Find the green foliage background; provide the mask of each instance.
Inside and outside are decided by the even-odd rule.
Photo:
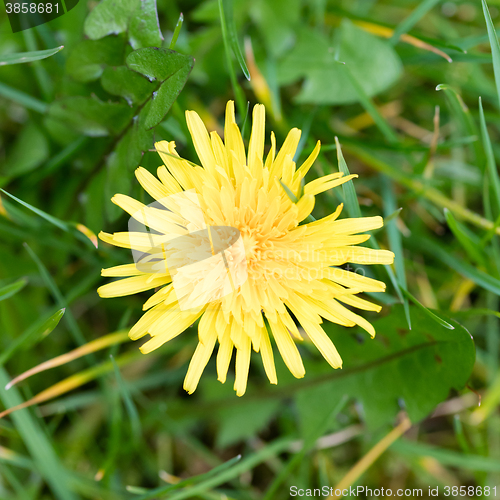
[[[500,53],[494,22],[499,18],[500,2],[447,1],[210,0],[202,1],[148,0],[81,0],[77,7],[50,23],[13,35],[4,13],[0,25],[0,412],[40,394],[37,405],[0,419],[0,499],[286,499],[291,485],[308,488],[338,485],[357,462],[407,414],[414,426],[348,484],[397,489],[453,486],[500,487],[499,365],[500,225],[499,135]],[[210,363],[194,396],[187,396],[180,387],[198,336],[194,327],[147,357],[123,333],[140,317],[145,295],[102,301],[94,290],[103,282],[99,269],[131,261],[128,252],[91,242],[97,232],[126,230],[127,218],[108,200],[119,191],[149,203],[132,174],[139,164],[153,172],[162,161],[152,149],[154,140],[175,140],[182,157],[197,161],[184,118],[184,109],[198,110],[210,130],[222,128],[226,100],[234,98],[245,140],[250,136],[249,109],[259,100],[267,105],[268,125],[281,143],[291,126],[304,130],[296,160],[303,161],[319,138],[324,147],[309,177],[340,171],[360,174],[359,180],[318,197],[314,217],[328,215],[343,201],[346,216],[385,215],[387,225],[371,237],[370,244],[394,250],[395,265],[357,269],[389,284],[387,294],[368,294],[385,307],[380,315],[365,314],[378,330],[374,341],[359,330],[325,325],[344,360],[344,369],[335,372],[306,341],[300,346],[307,374],[297,382],[277,359],[279,386],[269,386],[258,359],[252,363],[247,395],[236,399],[231,379],[223,386],[216,381],[214,365]],[[4,388],[13,377],[48,360],[114,332],[105,348],[37,375],[8,390]]]

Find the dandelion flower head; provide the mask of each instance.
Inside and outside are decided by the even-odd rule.
[[[300,130],[293,128],[278,151],[273,132],[269,152],[265,155],[265,108],[259,104],[254,107],[252,129],[247,151],[235,120],[234,103],[227,103],[223,141],[216,132],[208,133],[200,117],[193,111],[186,111],[187,123],[201,167],[179,157],[174,142],[160,141],[155,146],[164,164],[158,168],[157,178],[140,166],[136,171],[136,177],[143,188],[156,202],[147,206],[126,195],[116,194],[112,201],[148,230],[99,234],[104,242],[135,251],[135,263],[102,270],[103,276],[123,278],[99,287],[100,297],[116,297],[157,289],[142,307],[146,312],[130,331],[130,338],[136,340],[149,335],[149,339],[140,348],[143,353],[149,353],[182,333],[198,320],[198,344],[188,368],[183,388],[189,393],[194,392],[217,344],[216,368],[219,382],[225,383],[232,356],[236,350],[234,389],[239,397],[245,393],[252,349],[260,354],[266,374],[272,384],[277,383],[273,349],[274,343],[291,373],[299,379],[306,372],[296,343],[307,336],[333,368],[341,368],[342,360],[333,343],[322,327],[323,319],[348,327],[358,325],[374,337],[375,330],[369,322],[346,306],[378,312],[381,307],[357,296],[363,292],[384,292],[384,283],[341,268],[345,264],[392,264],[393,252],[358,246],[370,237],[366,232],[383,226],[382,217],[340,218],[342,204],[330,215],[318,220],[310,218],[317,195],[357,177],[336,172],[304,183],[304,179],[321,150],[319,141],[311,154],[298,169],[293,159],[301,136]]]

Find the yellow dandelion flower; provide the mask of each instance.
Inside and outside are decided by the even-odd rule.
[[[157,201],[148,207],[125,195],[116,194],[111,200],[132,216],[131,220],[148,230],[137,231],[129,224],[129,232],[99,235],[104,242],[133,250],[135,263],[102,270],[103,276],[124,278],[99,287],[100,297],[117,297],[159,288],[144,304],[145,315],[131,328],[130,336],[134,341],[149,334],[149,339],[140,348],[143,353],[149,353],[180,334],[198,320],[198,345],[191,360],[184,383],[185,391],[193,393],[218,341],[216,366],[219,381],[225,382],[232,355],[236,349],[235,389],[238,396],[245,394],[252,348],[261,355],[264,368],[271,384],[277,384],[271,337],[292,374],[299,379],[306,373],[295,340],[303,341],[299,325],[333,368],[340,368],[343,362],[334,345],[321,326],[323,319],[345,326],[359,325],[372,336],[376,333],[371,324],[346,306],[378,312],[381,307],[357,296],[362,292],[384,292],[384,283],[341,268],[342,264],[392,264],[393,252],[357,246],[369,238],[364,232],[379,228],[384,224],[381,216],[339,220],[342,204],[332,214],[322,219],[305,223],[314,208],[316,195],[346,182],[356,176],[334,173],[308,182],[302,188],[303,180],[320,152],[320,142],[298,170],[293,159],[302,132],[295,128],[290,131],[279,152],[272,132],[270,150],[264,160],[265,110],[262,104],[253,108],[253,124],[247,153],[234,115],[234,103],[227,104],[223,142],[216,132],[208,133],[199,116],[193,111],[186,111],[187,124],[202,167],[178,157],[174,142],[161,141],[155,145],[164,165],[157,169],[158,179],[141,167],[136,170],[137,181]],[[297,197],[303,193],[296,203],[291,200],[290,191]]]

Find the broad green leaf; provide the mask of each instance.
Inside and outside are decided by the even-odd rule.
[[[183,87],[194,64],[192,57],[183,55],[168,49],[149,47],[131,52],[126,59],[127,67],[106,68],[101,80],[103,87],[110,93],[123,96],[130,104],[137,104],[132,110],[133,119],[126,125],[123,136],[107,159],[107,173],[106,192],[110,197],[118,191],[127,193],[131,185],[131,171],[138,166],[144,152],[153,146],[153,133],[151,129],[162,121]],[[122,213],[117,207],[108,203],[105,207],[110,220],[114,220]]]
[[[220,424],[220,430],[217,436],[217,446],[221,448],[225,448],[234,444],[242,440],[250,438],[265,428],[277,412],[281,404],[279,400],[264,400],[260,401],[252,401],[248,402],[242,401],[237,405],[220,412],[217,419]]]
[[[285,57],[281,62],[278,69],[278,76],[280,84],[291,84],[304,76],[305,80],[302,89],[296,98],[297,102],[311,104],[345,104],[359,101],[359,97],[343,67],[339,65],[332,49],[332,41],[325,35],[311,29],[302,28],[298,33],[297,44]],[[388,88],[399,78],[402,70],[401,61],[389,43],[355,26],[348,21],[344,21],[339,29],[340,43],[337,59],[349,66],[352,75],[367,95],[371,97]]]
[[[124,136],[120,140],[114,150],[109,157],[107,161],[108,170],[107,173],[107,184],[112,186],[113,191],[112,196],[117,192],[127,192],[130,185],[132,171],[138,166],[144,151],[153,146],[153,131],[145,129],[144,122],[145,117],[149,103],[145,106],[146,112],[134,117],[132,122]]]
[[[122,36],[111,36],[98,40],[84,40],[73,49],[68,58],[66,65],[67,73],[74,79],[83,82],[88,82],[98,79],[102,74],[106,67],[111,66],[118,66],[122,64],[125,53],[125,45],[126,39]]]
[[[160,47],[162,43],[163,39],[159,26],[155,0],[125,0],[118,2],[114,0],[102,0],[90,13],[85,20],[84,29],[86,35],[92,40],[102,39],[108,35],[128,32],[128,36],[131,46],[135,49],[152,46]]]
[[[6,161],[2,167],[2,173],[9,177],[15,177],[32,171],[42,164],[49,156],[49,148],[47,139],[39,127],[33,122],[29,122],[27,126],[19,134],[12,149]]]
[[[148,130],[161,122],[184,86],[195,62],[192,57],[177,53],[168,49],[160,49],[151,47],[137,50],[128,55],[126,61],[128,68],[141,74],[151,81],[158,81],[160,85],[157,91],[153,95],[153,99],[149,107],[143,109],[141,113],[144,115],[144,125]]]
[[[131,17],[129,27],[129,37],[130,43],[134,49],[146,47],[161,47],[163,41],[163,37],[160,30],[156,6],[156,0],[141,0],[139,5]]]
[[[64,46],[60,46],[55,48],[51,49],[37,51],[33,51],[21,53],[8,54],[0,55],[0,66],[30,62],[47,58],[55,54],[64,48]]]
[[[192,57],[167,49],[162,49],[151,47],[133,51],[127,56],[126,61],[127,66],[132,70],[141,74],[151,81],[155,80],[162,82],[173,76],[176,73],[180,71],[186,66],[192,66],[193,62]]]
[[[163,120],[180,93],[185,84],[192,69],[192,65],[186,65],[160,86],[159,90],[153,95],[153,99],[147,111],[145,118],[145,128],[150,129],[159,124]]]
[[[133,177],[132,172],[139,164],[144,152],[153,146],[153,130],[145,130],[144,121],[151,102],[148,102],[139,116],[135,116],[123,137],[120,140],[114,150],[109,156],[106,163],[107,165],[105,191],[106,197],[108,201],[116,192],[124,193],[128,193],[132,184]],[[105,206],[106,214],[111,221],[115,220],[122,214],[122,210],[114,204],[107,202]]]
[[[430,413],[438,403],[446,399],[451,389],[461,389],[467,382],[475,361],[475,351],[472,337],[461,325],[446,316],[446,322],[452,324],[456,329],[450,330],[439,324],[418,308],[411,308],[413,328],[408,331],[403,307],[398,305],[391,308],[388,315],[373,322],[377,335],[373,340],[348,333],[341,327],[327,322],[323,325],[344,359],[343,369],[332,373],[330,368],[322,370],[323,376],[315,380],[303,381],[304,387],[300,394],[301,406],[307,408],[307,415],[303,415],[302,426],[306,428],[319,418],[319,414],[331,411],[344,394],[359,400],[362,405],[366,425],[373,429],[392,422],[400,409],[399,401],[404,405],[412,422],[417,422]],[[317,365],[306,366],[306,370],[318,370]],[[358,338],[364,338],[360,344]]]
[[[152,96],[157,87],[156,82],[151,82],[146,79],[137,73],[124,66],[119,66],[115,67],[107,67],[102,74],[101,83],[104,89],[111,94],[125,98],[129,105],[142,103]]]
[[[100,39],[108,35],[124,33],[127,29],[130,18],[137,8],[141,0],[125,0],[118,2],[111,0],[103,0],[97,4],[86,18],[84,25],[84,34],[92,40]]]
[[[258,25],[267,50],[273,59],[281,56],[287,53],[294,41],[296,34],[297,26],[301,24],[301,4],[300,0],[274,0],[271,2],[267,0],[255,0],[252,4],[252,14],[258,21]]]
[[[73,97],[67,97],[56,101],[49,107],[49,116],[60,121],[73,129],[91,137],[99,137],[118,134],[125,128],[132,118],[133,114],[133,110],[126,104],[100,101],[97,97],[88,97],[77,96]]]
[[[0,301],[5,300],[9,298],[17,293],[25,287],[28,282],[27,278],[22,278],[8,285],[4,286],[0,289]]]

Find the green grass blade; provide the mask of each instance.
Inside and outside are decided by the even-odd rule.
[[[279,178],[279,181],[281,185],[293,203],[297,203],[299,201],[298,199],[288,186],[286,186]],[[303,221],[308,222],[313,222],[316,220],[311,214]]]
[[[448,329],[453,330],[455,329],[455,327],[441,318],[430,310],[430,309],[426,307],[417,299],[409,292],[405,289],[402,288],[402,293],[418,307],[430,317],[438,323]]]
[[[463,133],[469,136],[473,136],[478,137],[478,131],[475,123],[471,116],[470,110],[463,100],[460,94],[451,86],[447,84],[440,84],[436,86],[436,90],[439,91],[443,90],[447,99],[447,101],[453,113],[461,124]],[[480,165],[483,157],[480,146],[477,140],[471,143],[471,150],[474,152],[476,164]]]
[[[449,314],[455,316],[459,318],[467,318],[477,316],[495,316],[500,319],[500,312],[492,310],[485,308],[469,308],[471,309],[456,311],[450,311]]]
[[[58,153],[51,158],[44,166],[39,169],[43,175],[42,177],[38,177],[38,171],[33,172],[30,177],[37,175],[37,179],[43,178],[54,172],[66,162],[81,148],[90,140],[86,136],[81,136],[67,146]]]
[[[73,493],[69,488],[69,473],[64,469],[51,444],[39,424],[31,415],[28,409],[18,411],[10,415],[13,421],[19,434],[35,462],[38,470],[49,486],[56,500],[77,500],[78,496]],[[4,390],[10,378],[4,368],[0,366],[0,398],[5,407],[12,407],[21,404],[23,401],[17,389],[12,387],[9,391]]]
[[[327,414],[316,428],[312,429],[304,441],[301,450],[293,456],[281,470],[271,485],[266,492],[263,500],[273,500],[277,493],[278,489],[283,482],[298,466],[304,458],[307,452],[309,452],[314,446],[319,438],[326,433],[331,423],[344,408],[349,397],[344,396],[332,411]]]
[[[38,112],[42,114],[46,113],[49,105],[25,93],[13,88],[6,85],[0,82],[0,95],[9,100],[16,102],[21,105],[28,109]]]
[[[461,469],[480,471],[500,471],[500,460],[489,457],[477,455],[469,455],[459,452],[433,446],[422,443],[412,442],[405,440],[401,440],[392,445],[391,449],[405,455],[432,457],[443,465],[454,467]]]
[[[416,247],[436,258],[466,278],[469,279],[485,289],[490,291],[500,296],[500,280],[499,280],[480,270],[462,260],[456,258],[446,249],[439,244],[428,238],[420,238],[422,239],[412,241]]]
[[[500,181],[492,147],[486,124],[481,98],[479,98],[479,106],[480,124],[483,146],[486,156],[487,169],[496,199],[497,207],[500,213]]]
[[[405,269],[403,247],[401,234],[396,224],[396,219],[385,223],[390,248],[395,254],[394,264],[398,286],[403,294],[403,302],[406,319],[411,330],[411,320],[408,299],[404,296],[404,292],[407,288],[406,273]],[[396,202],[392,182],[390,178],[382,176],[382,193],[384,201],[384,215],[391,215],[396,209]]]
[[[67,223],[61,220],[56,218],[45,212],[29,204],[0,188],[0,191],[8,196],[23,206],[27,208],[48,222],[65,231],[69,232],[81,241],[88,245],[90,244],[97,248],[97,239],[94,234],[81,224],[71,222]]]
[[[461,219],[469,222],[480,228],[487,230],[494,228],[493,222],[470,210],[458,202],[445,196],[441,191],[431,186],[426,186],[418,180],[411,177],[400,168],[398,168],[374,155],[372,152],[358,147],[349,145],[348,148],[351,153],[371,167],[380,172],[385,174],[402,185],[406,186],[423,197],[429,200],[438,206],[443,208],[447,208],[454,213],[454,215]],[[496,227],[496,234],[500,234],[500,228]]]
[[[41,93],[45,102],[52,102],[54,95],[54,83],[45,66],[40,60],[35,59],[33,62],[32,67]],[[39,51],[35,35],[33,30],[23,30],[22,32],[26,47],[31,53],[44,52],[43,50]],[[50,55],[55,55],[62,47],[47,50],[55,50],[57,51]]]
[[[350,70],[347,64],[342,66],[344,66],[346,74],[352,86],[355,90],[362,105],[370,115],[381,132],[389,143],[396,143],[399,141],[395,132],[378,110],[371,99],[357,80]]]
[[[10,406],[2,412],[0,412],[0,418],[9,415],[14,415],[21,409],[40,404],[58,397],[84,385],[91,381],[98,379],[104,375],[113,371],[113,364],[110,361],[98,364],[94,363],[91,367],[61,380],[37,394],[33,397],[19,406],[14,405]],[[135,362],[141,356],[141,352],[131,352],[118,357],[115,363],[120,366]],[[9,390],[14,387],[17,377],[7,382],[4,390]]]
[[[191,486],[211,478],[226,471],[241,460],[241,455],[237,455],[237,456],[215,467],[207,473],[202,474],[183,480],[176,484],[158,488],[148,492],[137,500],[147,500],[159,498],[157,495],[161,495],[176,490],[181,489],[187,486]],[[162,497],[166,499],[171,497]]]
[[[224,0],[218,0],[220,18],[222,35],[227,66],[238,110],[241,117],[245,116],[245,109],[246,109],[244,93],[238,83],[234,69],[231,54],[231,43],[228,31],[227,21],[225,9]]]
[[[400,207],[389,215],[384,217],[384,223],[386,224],[394,219],[396,219],[400,214],[403,209],[404,208]]]
[[[0,365],[5,364],[19,348],[28,345],[32,345],[44,338],[48,335],[55,329],[64,314],[65,310],[64,308],[59,310],[40,324],[36,323],[28,329],[20,336],[10,343],[7,349],[0,354]]]
[[[24,63],[35,61],[47,58],[53,55],[62,50],[64,46],[60,46],[55,48],[51,49],[19,53],[3,55],[0,55],[0,66],[15,64]]]
[[[284,451],[289,447],[292,440],[291,438],[283,438],[277,440],[236,464],[234,463],[241,457],[235,457],[230,465],[226,462],[213,471],[214,477],[208,478],[201,482],[183,491],[165,496],[160,496],[161,492],[149,494],[139,498],[138,500],[158,499],[179,500],[191,499],[239,476],[243,473],[254,468],[259,464]],[[164,490],[168,491],[166,487]]]
[[[11,194],[0,188],[0,191],[11,198],[17,202],[30,210],[44,219],[57,227],[65,231],[69,230],[66,223],[56,218],[18,198]]]
[[[0,446],[0,463],[7,463],[25,469],[32,470],[36,469],[36,467],[31,459],[12,450],[4,447]]]
[[[52,277],[42,262],[29,246],[27,243],[23,243],[30,256],[37,266],[41,275],[43,280],[60,308],[67,308],[67,301],[60,291]],[[69,329],[72,334],[75,341],[79,346],[83,345],[87,342],[84,337],[69,307],[66,311],[65,319]],[[95,362],[95,358],[91,354],[93,362]]]
[[[113,356],[109,356],[113,365],[116,378],[119,390],[126,408],[128,415],[130,419],[132,434],[135,440],[139,440],[141,433],[141,425],[139,415],[136,407],[134,403],[129,389],[122,377],[118,366]]]
[[[169,48],[172,50],[174,50],[176,43],[182,27],[184,19],[183,14],[182,12],[181,12],[173,34],[171,42]]]
[[[224,4],[224,9],[226,17],[226,21],[227,29],[231,46],[234,54],[239,64],[244,75],[249,82],[250,80],[250,74],[248,69],[239,44],[237,34],[233,10],[233,0],[222,0]]]
[[[457,221],[451,212],[445,208],[444,211],[448,226],[469,256],[473,261],[480,265],[486,265],[485,259],[483,253],[479,249],[479,242],[473,241],[469,235],[465,227]]]
[[[361,212],[353,181],[352,179],[342,185],[342,188],[345,201],[346,209],[350,217],[354,218],[361,217]],[[338,163],[339,171],[343,173],[345,177],[351,174],[348,168],[341,150],[341,146],[337,137],[335,137],[335,142],[336,146]]]
[[[406,33],[430,10],[441,0],[424,0],[418,4],[418,5],[411,13],[411,14],[402,21],[398,25],[395,29],[393,34],[391,38],[391,42],[395,43],[399,40],[400,36]]]
[[[288,186],[287,186],[283,183],[281,179],[279,179],[279,181],[281,185],[290,199],[293,203],[297,203],[298,201],[298,199]]]
[[[342,185],[347,210],[350,217],[360,217],[362,214],[356,194],[353,181],[351,180]],[[388,265],[384,266],[388,274],[390,280],[401,302],[406,300],[402,294],[395,274],[391,266]],[[338,138],[335,138],[336,144],[337,155],[339,163],[339,171],[342,171],[346,175],[351,175],[343,156]],[[375,249],[381,249],[373,235],[368,242],[371,247]],[[408,318],[407,316],[408,325],[411,329],[411,324],[408,311]]]
[[[14,295],[24,288],[28,282],[27,278],[22,278],[14,282],[1,288],[0,289],[0,301],[7,299]]]
[[[497,92],[498,98],[500,104],[500,46],[494,25],[493,24],[486,0],[482,0],[483,13],[485,18],[491,50],[492,56],[494,73]]]

